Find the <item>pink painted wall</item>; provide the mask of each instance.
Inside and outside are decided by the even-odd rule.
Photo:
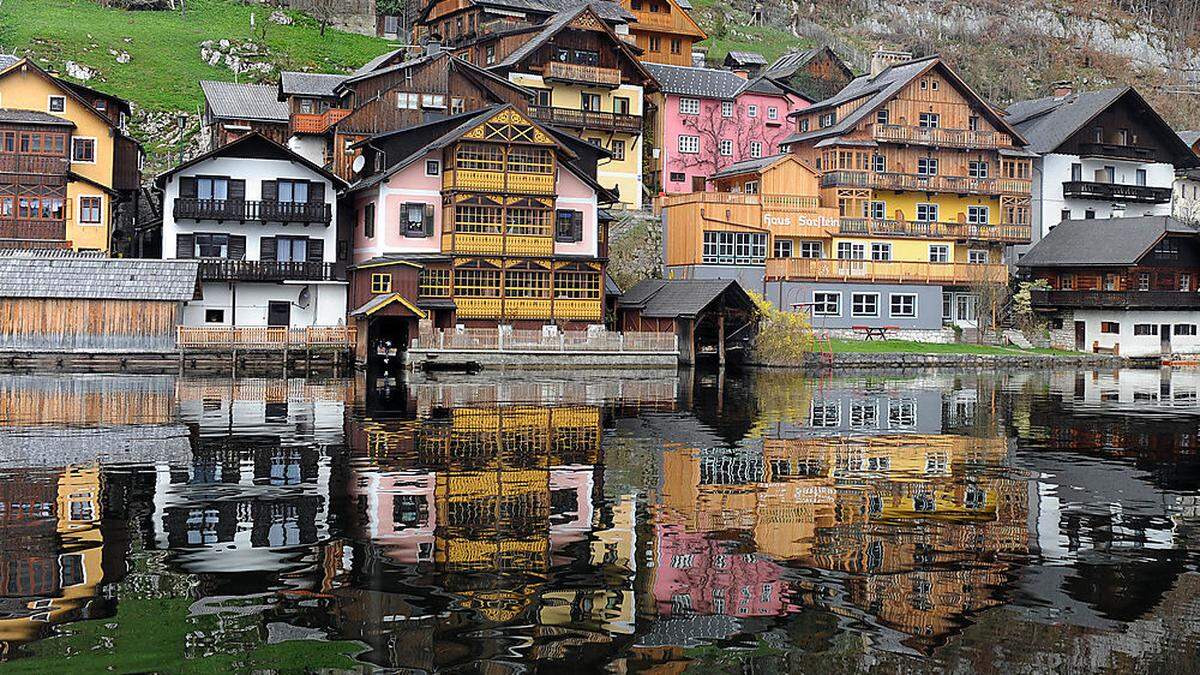
[[[679,112],[680,96],[667,94],[661,129],[664,137],[660,139],[663,192],[680,193],[692,192],[692,181],[694,176],[708,177],[729,165],[750,158],[750,145],[752,141],[763,142],[762,156],[777,155],[779,142],[792,133],[794,125],[787,117],[788,113],[806,108],[810,105],[806,100],[792,95],[778,96],[746,92],[735,98],[732,118],[722,117],[722,102],[716,99],[700,99],[700,115],[684,115]],[[679,135],[700,135],[700,152],[696,155],[679,153]],[[733,140],[733,156],[720,156],[718,138]],[[758,106],[758,117],[749,118],[748,110],[751,105]],[[671,181],[671,173],[684,173],[684,181]],[[768,110],[772,107],[777,109],[775,120],[768,119]]]
[[[556,186],[557,197],[556,209],[583,211],[583,238],[580,242],[566,243],[554,242],[554,254],[566,255],[597,256],[598,247],[598,229],[595,191],[571,171],[559,168]]]
[[[358,495],[363,494],[374,500],[374,511],[368,515],[374,531],[363,533],[372,537],[373,542],[381,546],[389,558],[404,563],[416,563],[421,560],[422,544],[427,557],[431,556],[435,546],[435,531],[437,518],[435,499],[436,474],[432,472],[376,473],[366,486],[352,488],[352,494]],[[395,517],[395,502],[403,496],[425,504],[425,515],[421,523],[397,523]]]
[[[425,174],[425,159],[440,159],[440,152],[430,154],[393,175],[378,191],[374,190],[355,199],[355,218],[356,224],[354,237],[355,261],[360,262],[374,256],[389,253],[435,253],[440,250],[442,226],[441,175],[429,176]],[[434,226],[433,235],[428,237],[405,237],[401,228],[401,219],[405,204],[410,202],[434,204]],[[374,239],[366,239],[363,235],[364,230],[362,221],[365,204],[376,201],[375,235]]]

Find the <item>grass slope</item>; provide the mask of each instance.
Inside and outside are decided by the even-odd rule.
[[[743,50],[761,53],[770,63],[789,50],[813,47],[812,41],[795,37],[789,31],[770,26],[751,25],[749,13],[732,8],[726,0],[693,0],[693,16],[710,37],[699,45],[708,48],[707,59],[710,64],[720,64],[730,50]],[[733,21],[726,21],[723,16],[727,13],[732,16]]]
[[[296,23],[284,27],[267,20],[272,8],[257,4],[245,5],[229,0],[187,0],[187,17],[169,11],[128,11],[102,8],[93,0],[4,0],[0,7],[0,47],[50,60],[39,64],[58,70],[67,59],[99,70],[101,75],[86,84],[125,98],[151,110],[181,110],[195,112],[202,101],[199,79],[234,80],[234,74],[227,68],[210,66],[200,59],[200,43],[209,39],[251,40],[267,46],[274,62],[283,69],[336,71],[357,66],[388,49],[388,42],[375,38],[328,29],[322,38],[316,22],[302,13],[290,13]],[[130,53],[130,63],[118,64],[109,49]],[[255,29],[250,28],[251,13],[255,18]]]

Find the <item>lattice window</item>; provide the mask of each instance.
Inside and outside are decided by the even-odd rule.
[[[599,299],[601,290],[599,273],[593,272],[580,272],[560,271],[555,274],[554,284],[555,288],[555,297],[559,299]]]
[[[522,207],[509,207],[506,212],[506,232],[515,235],[542,236],[551,236],[555,211],[545,209]]]
[[[512,298],[538,298],[545,299],[550,297],[550,271],[539,271],[507,270],[505,281],[505,296]]]
[[[488,234],[498,234],[502,231],[503,219],[503,208],[498,206],[485,206],[459,205],[455,208],[455,231],[463,233]]]
[[[504,156],[502,148],[496,145],[476,143],[462,143],[457,146],[455,159],[456,163],[456,168],[478,170],[502,172],[504,168]]]
[[[465,297],[500,297],[500,282],[501,274],[500,270],[458,269],[455,272],[455,291],[457,295]]]
[[[516,146],[509,151],[508,164],[508,171],[515,173],[538,174],[549,174],[553,172],[553,157],[551,152],[548,148]]]
[[[443,268],[425,268],[421,270],[419,279],[420,287],[419,293],[423,296],[432,297],[448,297],[451,293],[451,270]]]

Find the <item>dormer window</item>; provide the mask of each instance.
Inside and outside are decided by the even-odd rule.
[[[93,103],[94,108],[98,111],[102,112],[106,112],[107,108],[107,102],[103,99],[95,99]]]

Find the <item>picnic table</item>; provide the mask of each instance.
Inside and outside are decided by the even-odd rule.
[[[869,341],[874,339],[878,339],[882,340],[887,338],[889,334],[899,331],[899,326],[876,326],[856,325],[851,327],[855,332],[863,335],[865,341]]]

